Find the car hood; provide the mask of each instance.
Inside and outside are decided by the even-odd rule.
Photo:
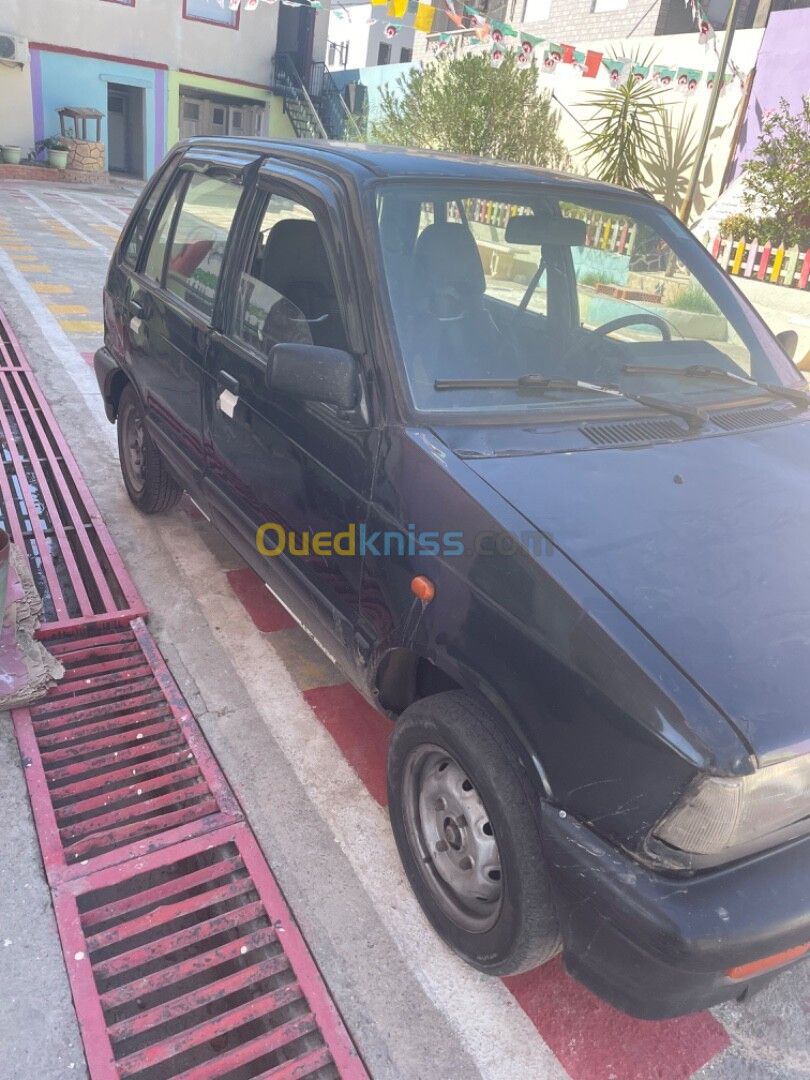
[[[466,460],[468,465],[572,560],[634,620],[731,721],[763,764],[810,748],[810,423],[800,421],[751,432],[633,448]]]

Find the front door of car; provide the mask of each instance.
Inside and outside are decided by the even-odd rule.
[[[199,166],[192,170],[182,165],[164,202],[143,259],[141,271],[130,278],[125,315],[128,325],[130,372],[143,401],[150,432],[178,478],[188,487],[197,488],[204,464],[202,433],[202,396],[206,353],[214,308],[214,301],[227,243],[243,191],[238,171],[218,171],[215,177]]]
[[[206,484],[209,503],[221,529],[235,541],[249,561],[278,596],[323,643],[324,631],[339,652],[356,664],[358,645],[355,639],[361,579],[360,527],[366,521],[379,435],[370,418],[359,375],[357,408],[345,412],[316,401],[301,401],[268,388],[265,374],[273,345],[289,342],[342,349],[360,357],[363,347],[359,329],[345,317],[348,305],[358,303],[349,267],[335,256],[348,245],[334,243],[340,227],[336,207],[311,189],[301,196],[296,188],[260,179],[249,220],[253,223],[240,236],[241,261],[232,260],[227,294],[233,298],[223,332],[213,335],[209,354],[206,405],[210,455]]]

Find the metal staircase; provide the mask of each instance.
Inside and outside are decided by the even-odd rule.
[[[348,107],[332,75],[324,63],[313,63],[310,81],[310,93],[330,139],[357,141],[363,141],[364,138],[354,116]]]
[[[327,139],[329,136],[293,61],[289,54],[276,54],[275,63],[274,92],[283,98],[283,111],[289,118],[297,138],[320,139]]]
[[[279,53],[275,59],[274,92],[283,99],[283,108],[298,138],[344,140],[363,141],[363,136],[352,113],[348,108],[339,89],[325,64],[321,62],[312,64],[308,88],[303,81],[290,54]]]

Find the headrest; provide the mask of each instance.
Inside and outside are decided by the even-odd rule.
[[[332,291],[332,276],[318,224],[311,220],[287,218],[277,222],[272,228],[267,239],[262,264],[262,279],[283,293],[285,289],[277,287],[280,283],[299,282],[310,282],[322,284]]]
[[[414,264],[415,278],[419,287],[433,299],[451,293],[457,298],[456,311],[445,310],[445,303],[433,304],[435,314],[447,315],[459,313],[467,308],[468,303],[483,296],[486,286],[484,271],[475,239],[467,226],[459,223],[436,223],[429,226],[420,234],[415,247]]]

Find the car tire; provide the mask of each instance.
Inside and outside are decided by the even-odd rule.
[[[483,973],[499,976],[518,974],[545,963],[561,949],[561,938],[542,852],[540,832],[532,804],[538,800],[522,767],[492,716],[461,691],[448,691],[419,700],[404,711],[394,727],[388,758],[388,803],[393,832],[408,879],[424,911],[441,938],[462,958]]]
[[[131,384],[127,384],[120,397],[117,413],[117,426],[119,458],[124,484],[131,500],[143,513],[154,514],[169,510],[178,502],[183,493],[183,489],[168,472],[163,459],[147,429],[143,408],[139,397]]]

